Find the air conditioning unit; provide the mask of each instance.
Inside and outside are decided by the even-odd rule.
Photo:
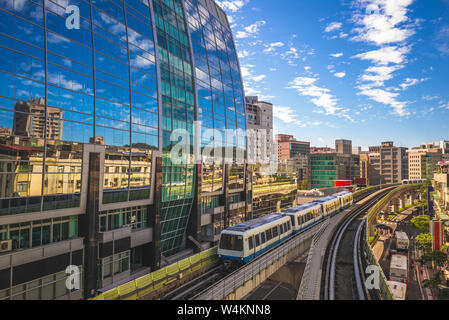
[[[6,241],[1,241],[0,244],[0,253],[7,252],[12,250],[12,240],[4,240]]]

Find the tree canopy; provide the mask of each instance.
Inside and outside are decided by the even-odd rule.
[[[431,217],[427,215],[420,215],[422,216],[418,216],[412,219],[411,222],[414,226],[416,228],[423,231],[429,232],[430,228],[430,225]]]
[[[419,235],[418,235],[415,240],[417,247],[423,250],[429,250],[432,246],[432,238],[430,233],[423,233]]]

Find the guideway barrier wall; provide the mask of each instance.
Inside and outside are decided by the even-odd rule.
[[[218,261],[217,251],[217,247],[202,252],[189,258],[183,260],[147,275],[117,287],[101,294],[91,299],[92,300],[136,300],[141,299],[150,295],[156,295],[158,291],[162,289],[177,280],[188,277],[188,276],[205,269],[209,269],[216,265]]]
[[[373,221],[376,221],[376,217],[379,212],[394,198],[403,193],[411,190],[420,187],[420,185],[409,185],[405,186],[399,187],[392,191],[385,197],[381,200],[370,210],[366,219],[365,237],[364,241],[365,245],[365,250],[370,265],[374,265],[377,267],[379,274],[380,286],[379,290],[380,298],[383,300],[395,300],[392,292],[388,284],[387,279],[376,257],[369,241],[370,232],[374,229]]]
[[[367,259],[369,262],[369,264],[377,267],[379,274],[380,285],[379,288],[379,292],[381,300],[395,300],[392,292],[388,284],[387,279],[379,263],[369,242],[368,228],[365,228],[365,237],[364,241],[365,251],[367,254]],[[368,223],[368,217],[366,220],[366,226]]]

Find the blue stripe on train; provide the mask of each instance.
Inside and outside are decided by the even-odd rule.
[[[255,259],[269,250],[288,239],[297,234],[307,230],[319,223],[325,219],[325,217],[324,217],[312,224],[295,232],[295,231],[291,234],[279,240],[265,248],[253,254],[242,259],[242,258],[231,256],[221,256],[221,259],[242,262],[247,263]],[[350,206],[351,205],[347,205],[347,206],[343,208],[339,211],[333,213],[329,215],[332,216],[342,211]]]

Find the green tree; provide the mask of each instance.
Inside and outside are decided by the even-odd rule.
[[[439,267],[443,267],[446,265],[448,258],[447,254],[443,252],[439,251],[435,251],[431,254],[433,262]]]
[[[303,180],[301,184],[301,190],[308,190],[308,184],[309,184],[308,180]]]
[[[432,280],[425,279],[424,281],[423,279],[423,284],[424,288],[428,288],[430,287],[434,288],[438,287],[438,285],[442,282],[436,279],[430,279]]]
[[[426,251],[430,249],[432,246],[432,238],[430,233],[422,233],[416,237],[415,242],[418,248],[419,248]]]
[[[412,219],[411,222],[415,227],[416,228],[423,231],[429,232],[430,229],[430,225],[431,217],[427,215],[420,215],[422,216],[418,216]]]

